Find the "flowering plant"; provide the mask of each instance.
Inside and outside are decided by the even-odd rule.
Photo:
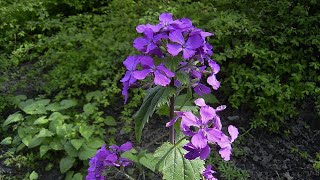
[[[134,40],[133,45],[142,55],[128,56],[123,63],[127,71],[121,81],[123,85],[122,93],[125,99],[124,104],[128,99],[130,87],[140,85],[139,80],[145,82],[149,89],[141,107],[134,117],[135,121],[135,130],[137,141],[140,142],[143,128],[157,108],[167,103],[170,109],[169,116],[170,121],[166,125],[170,130],[170,143],[165,143],[153,154],[144,157],[149,159],[149,164],[131,157],[137,163],[141,164],[154,171],[156,170],[162,173],[164,179],[188,179],[192,180],[201,178],[206,179],[217,179],[212,175],[216,172],[211,169],[211,164],[204,168],[204,161],[209,155],[211,150],[210,146],[215,146],[220,147],[219,153],[224,160],[230,160],[231,150],[231,143],[238,137],[238,132],[237,128],[231,125],[228,128],[230,137],[223,133],[222,126],[218,113],[227,107],[224,105],[214,108],[206,104],[205,99],[201,98],[204,94],[211,94],[211,89],[216,90],[221,86],[215,75],[220,71],[219,65],[209,57],[213,55],[212,46],[205,40],[214,34],[206,32],[194,26],[191,20],[186,18],[178,19],[174,20],[170,13],[164,13],[159,16],[159,23],[155,25],[149,24],[138,25],[135,30],[142,35]],[[115,152],[127,151],[131,149],[132,145],[125,144],[120,147],[111,145],[112,153],[103,147],[98,151],[95,157],[91,158],[88,179],[94,174],[107,166],[117,166],[121,167],[129,164],[129,160],[117,157]],[[196,106],[192,109],[184,108],[184,103],[178,106],[174,100],[186,91],[185,102],[193,98],[192,91],[200,97],[194,100]],[[98,173],[95,177],[100,178],[102,173]],[[180,134],[179,138],[176,134]]]

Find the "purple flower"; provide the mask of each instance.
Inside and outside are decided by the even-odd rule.
[[[220,70],[220,66],[215,62],[209,59],[208,61],[210,68],[211,66],[212,71],[211,75],[207,78],[207,83],[211,85],[213,88],[213,89],[217,90],[220,86],[220,82],[216,79],[216,75]]]
[[[192,160],[197,158],[198,156],[202,160],[206,159],[210,153],[210,148],[207,144],[205,147],[201,148],[195,146],[190,142],[183,146],[184,149],[188,151],[188,153],[183,156],[187,159]]]
[[[154,34],[154,32],[151,28],[147,28],[142,32],[144,33],[144,37],[140,37],[135,39],[133,43],[133,46],[139,51],[143,52],[147,54],[154,54],[160,56],[162,55],[160,48],[159,48],[157,43],[162,39],[166,39],[167,37],[168,36],[162,33],[158,34]]]
[[[202,174],[206,180],[219,180],[212,175],[216,173],[216,172],[211,169],[213,167],[211,165],[207,165],[206,169],[204,170]]]
[[[192,69],[191,72],[191,76],[195,78],[196,81],[192,81],[194,82],[193,87],[194,87],[194,91],[200,96],[202,96],[204,94],[209,94],[211,91],[209,87],[201,83],[200,82],[200,81],[202,77],[202,75],[206,67],[207,66],[203,66],[199,67],[195,67],[195,69]]]
[[[125,158],[121,158],[120,156],[122,152],[128,151],[132,149],[132,144],[131,142],[127,142],[119,147],[119,146],[114,145],[109,147],[111,149],[107,150],[105,145],[104,145],[97,151],[96,155],[91,158],[90,158],[88,171],[88,175],[86,176],[86,180],[102,180],[104,179],[103,174],[107,167],[112,166],[118,167],[122,166],[126,166],[130,164],[132,162],[131,161]]]
[[[146,29],[150,29],[155,33],[159,32],[161,28],[161,26],[157,25],[145,24],[147,25],[139,25],[136,27],[136,31],[139,33],[143,33]]]
[[[181,31],[177,30],[169,33],[169,39],[173,42],[178,43],[176,44],[167,44],[167,49],[169,53],[173,56],[174,56],[178,55],[182,50],[183,54],[183,58],[185,59],[188,59],[192,57],[195,53],[196,52],[195,50],[200,47],[203,43],[203,40],[200,35],[196,34],[196,35],[189,36],[189,37],[186,43],[185,40]]]
[[[239,133],[237,128],[231,125],[228,127],[228,131],[231,137],[229,137],[225,135],[222,136],[220,142],[219,140],[218,145],[222,148],[219,151],[219,153],[224,160],[226,161],[230,160],[231,150],[232,150],[231,143],[237,138]]]
[[[136,68],[140,60],[139,59],[140,56],[138,55],[134,55],[136,56],[128,56],[126,60],[123,63],[127,70],[125,76],[120,80],[123,84],[123,87],[122,94],[125,98],[124,104],[126,102],[128,98],[128,90],[130,86],[131,85],[138,80],[132,75],[133,72]]]
[[[134,78],[141,80],[145,79],[149,74],[153,73],[154,77],[154,82],[156,85],[165,86],[169,84],[171,80],[169,79],[173,77],[174,77],[174,73],[172,72],[168,69],[162,64],[158,65],[160,66],[155,66],[154,62],[152,58],[148,56],[142,56],[140,62],[143,69],[143,70],[134,71],[133,74]]]

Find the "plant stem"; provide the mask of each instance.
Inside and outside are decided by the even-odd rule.
[[[170,107],[169,107],[170,109],[169,120],[172,120],[174,117],[174,111],[175,99],[173,95],[170,99]],[[173,144],[175,144],[175,138],[174,125],[170,127],[170,135],[169,133],[170,142]],[[174,87],[174,80],[173,77],[170,83],[170,86],[173,87]]]

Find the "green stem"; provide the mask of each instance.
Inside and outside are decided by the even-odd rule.
[[[174,111],[175,99],[173,95],[170,99],[170,108],[169,121],[171,121],[174,117]],[[175,138],[174,125],[170,127],[169,137],[170,139],[171,144],[175,144]],[[172,79],[170,83],[170,86],[173,87],[174,87],[174,79]]]

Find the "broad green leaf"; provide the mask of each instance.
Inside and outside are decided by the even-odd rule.
[[[0,144],[4,145],[8,145],[12,143],[12,137],[7,137],[1,141]]]
[[[208,103],[212,104],[219,103],[218,99],[215,97],[217,96],[215,96],[211,93],[209,94],[203,94],[202,97],[208,105]],[[196,94],[195,97],[196,99],[201,97]]]
[[[68,100],[63,100],[60,102],[61,108],[60,107],[61,111],[63,109],[68,109],[69,108],[77,105],[77,101],[75,100],[70,100],[72,99]]]
[[[104,123],[109,126],[116,126],[117,124],[115,120],[112,116],[108,116],[104,119]]]
[[[34,170],[29,176],[29,180],[37,180],[38,179],[38,175]]]
[[[154,172],[155,172],[155,168],[156,168],[157,161],[151,153],[146,153],[141,157],[139,159],[139,163],[146,167]]]
[[[72,180],[83,180],[83,177],[81,173],[76,173],[72,178]]]
[[[139,163],[139,160],[137,155],[137,151],[134,149],[129,150],[131,151],[127,151],[121,154],[122,159],[123,158],[126,158],[134,162],[135,163]]]
[[[94,126],[81,125],[79,128],[79,131],[82,136],[86,139],[89,140],[89,139],[93,133],[94,131]]]
[[[46,110],[55,112],[56,111],[62,110],[61,109],[61,105],[58,103],[53,103],[49,104],[47,107],[46,105]]]
[[[46,137],[50,137],[54,135],[54,133],[53,133],[47,129],[43,128],[42,128],[40,132],[36,135],[37,138]]]
[[[84,139],[73,139],[72,138],[71,143],[76,150],[79,150],[82,145],[84,141]]]
[[[79,152],[79,159],[82,160],[86,160],[94,156],[96,152],[97,149],[90,148],[84,145],[85,146],[82,146]]]
[[[48,123],[49,120],[45,117],[47,116],[43,116],[39,117],[39,118],[35,120],[33,124],[36,125],[40,124],[44,124]]]
[[[5,127],[10,124],[16,122],[22,121],[24,119],[22,115],[19,113],[15,113],[9,116],[8,117],[4,122],[3,125],[3,127]]]
[[[32,138],[29,144],[28,148],[33,148],[38,146],[43,142],[44,138],[40,138],[35,136],[35,137]]]
[[[63,147],[64,145],[64,148],[65,152],[66,151],[69,156],[73,157],[77,157],[78,155],[78,153],[77,149],[75,149],[73,145],[72,146],[71,142],[66,142],[68,143],[64,143]]]
[[[147,91],[146,97],[144,99],[143,103],[138,111],[134,116],[135,124],[135,132],[137,141],[140,142],[143,128],[153,114],[155,110],[155,108],[160,106],[162,104],[167,101],[171,94],[172,96],[173,88],[158,86],[157,86]]]
[[[95,148],[99,148],[104,144],[106,143],[101,139],[97,138],[90,138],[90,140],[86,142],[86,144],[88,147]]]
[[[94,104],[88,103],[83,106],[83,110],[86,115],[90,115],[94,113],[96,110],[96,106],[92,105]]]
[[[38,100],[26,105],[22,110],[26,113],[29,114],[33,115],[34,114],[46,114],[46,108],[45,108],[50,102],[50,100],[48,99],[41,99],[43,100]]]
[[[66,135],[72,131],[72,125],[70,124],[64,124],[66,123],[63,124],[56,127],[56,131],[57,135],[61,137],[65,137]]]
[[[11,100],[15,105],[17,105],[22,101],[23,101],[27,100],[27,96],[23,95],[19,95],[12,97]]]
[[[58,120],[63,121],[70,118],[69,116],[63,115],[62,114],[58,112],[55,112],[51,114],[48,119],[50,120],[48,121]]]
[[[18,152],[24,148],[25,147],[27,146],[23,143],[21,143],[16,149],[15,151]]]
[[[47,145],[41,145],[40,148],[40,157],[42,157],[46,154],[49,149],[50,151],[50,147]]]
[[[51,149],[56,150],[62,150],[63,148],[63,146],[59,140],[60,139],[54,138],[50,143],[49,145]]]
[[[68,156],[66,157],[61,159],[59,165],[61,174],[62,173],[64,173],[68,171],[73,165],[75,161],[75,158],[73,158]]]
[[[195,180],[200,179],[200,175],[201,173],[204,169],[204,161],[202,160],[197,159],[193,160],[188,160],[184,158],[185,151],[181,146],[181,144],[185,144],[186,142],[184,141],[178,144],[174,145],[173,145],[169,143],[165,143],[157,150],[156,151],[154,155],[155,159],[157,159],[156,169],[158,169],[163,175],[163,179],[170,180]]]

